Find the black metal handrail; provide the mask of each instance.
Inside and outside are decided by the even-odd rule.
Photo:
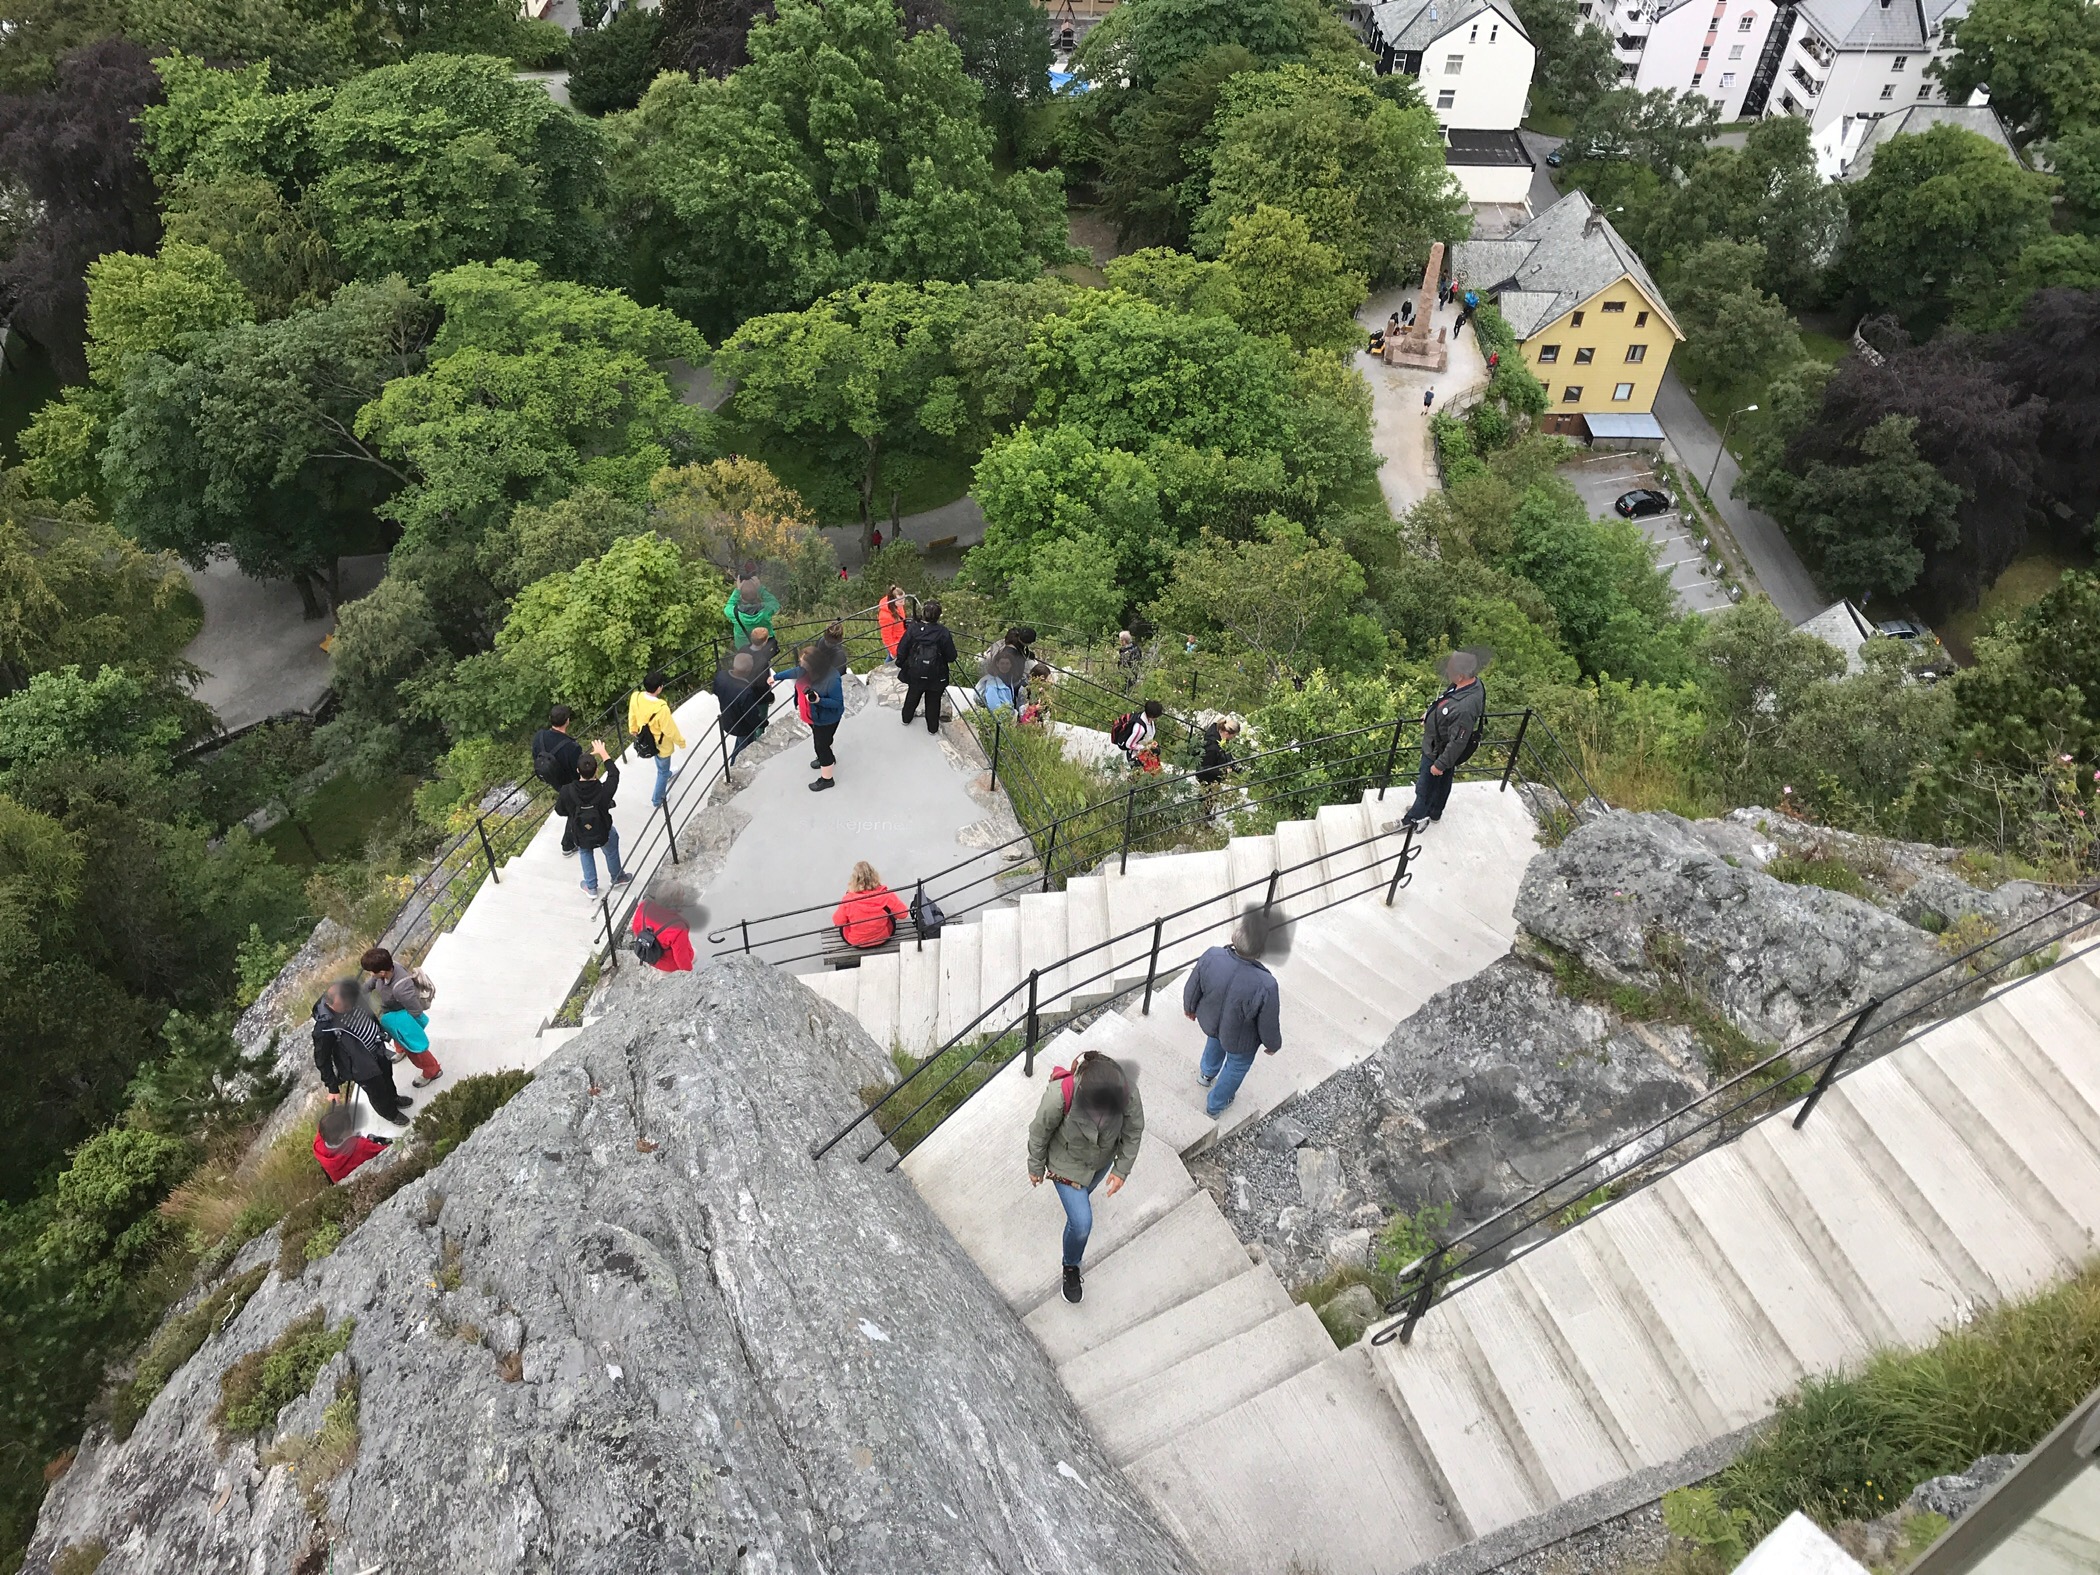
[[[1274,917],[1279,929],[1377,890],[1378,881],[1364,878],[1392,863],[1392,874],[1385,882],[1384,903],[1390,907],[1400,889],[1412,882],[1409,867],[1417,857],[1413,826],[1403,825],[1316,855],[1191,903],[1030,971],[848,1123],[810,1151],[818,1160],[958,1047],[978,1036],[985,1041],[895,1124],[894,1131],[910,1123],[1008,1037],[1021,1032],[1021,1046],[997,1063],[1001,1067],[1021,1057],[1024,1075],[1032,1076],[1036,1047],[1045,1036],[1042,980],[1057,977],[1049,998],[1073,998],[1089,986],[1118,977],[1126,963],[1117,960],[1117,949],[1150,936],[1145,976],[1064,1017],[1054,1027],[1064,1028],[1072,1017],[1099,1014],[1142,990],[1146,1011],[1161,977],[1161,951],[1239,923],[1246,908],[1236,899],[1260,889],[1264,913],[1274,914],[1276,906],[1347,882],[1354,888],[1316,907]],[[1391,854],[1374,853],[1364,865],[1320,878],[1288,892],[1279,890],[1282,879],[1398,837],[1401,846]],[[974,1090],[897,1155],[888,1168],[893,1170],[974,1095]],[[1221,904],[1227,910],[1170,937],[1165,932],[1167,924]],[[983,1030],[987,1020],[1025,994],[1026,1004],[995,1030]],[[1063,978],[1087,960],[1106,952],[1106,964],[1081,979]],[[885,1134],[858,1157],[863,1163],[892,1138]]]
[[[1988,940],[1967,949],[1791,1041],[1753,1065],[1434,1247],[1402,1269],[1385,1311],[1399,1318],[1372,1335],[1372,1343],[1407,1342],[1428,1309],[1552,1240],[1571,1205],[1604,1192],[1606,1197],[1580,1214],[1584,1220],[1652,1185],[1716,1146],[1800,1102],[1791,1124],[1800,1129],[1836,1080],[1987,999],[1987,981],[2054,948],[2092,921],[2099,882]],[[2042,974],[2070,959],[2060,955],[2029,972]],[[1953,1013],[1936,1009],[1960,996],[1970,997]]]
[[[1156,776],[1038,825],[1024,824],[1020,834],[897,886],[931,895],[951,921],[1024,889],[1054,890],[1062,881],[1104,866],[1112,858],[1126,871],[1131,853],[1188,827],[1226,822],[1273,805],[1300,809],[1351,801],[1373,787],[1383,793],[1395,784],[1402,743],[1422,723],[1419,715],[1403,714],[1394,719],[1287,744],[1234,759],[1230,770],[1261,775],[1260,791],[1239,793],[1229,808],[1207,802],[1195,769]],[[1488,712],[1483,725],[1510,725],[1504,736],[1484,738],[1472,759],[1455,773],[1459,780],[1498,780],[1556,794],[1574,810],[1600,803],[1582,782],[1580,791],[1564,792],[1556,783],[1556,773],[1533,747],[1539,736],[1552,737],[1531,711]],[[827,919],[836,903],[825,901],[746,920],[708,934],[712,946],[759,955],[781,967],[828,954],[837,936]],[[995,717],[988,757],[994,787],[1016,758],[1001,746],[1006,723]],[[823,920],[768,934],[768,927],[815,915]],[[1332,745],[1371,744],[1337,759],[1328,752]],[[1263,768],[1288,764],[1293,769],[1263,773]],[[1025,863],[1015,855],[1024,846],[1032,855]]]

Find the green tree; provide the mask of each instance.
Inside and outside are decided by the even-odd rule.
[[[1150,92],[1132,95],[1100,140],[1103,203],[1123,238],[1141,237],[1177,246],[1187,243],[1190,223],[1200,207],[1206,182],[1195,161],[1207,156],[1210,128],[1226,83],[1237,74],[1258,70],[1260,62],[1248,48],[1236,43],[1218,44],[1164,76]]]
[[[614,185],[624,220],[642,253],[643,282],[679,312],[713,331],[725,331],[750,315],[796,309],[863,281],[1027,278],[1068,255],[1061,178],[1027,170],[1000,179],[990,161],[992,134],[976,113],[982,93],[965,75],[956,46],[939,29],[907,38],[892,0],[840,0],[821,8],[807,0],[781,0],[776,20],[753,24],[748,64],[723,81],[660,78],[633,114],[615,122]]]
[[[2072,126],[2052,139],[2045,148],[2049,168],[2061,184],[2064,212],[2076,227],[2087,234],[2100,233],[2100,124]]]
[[[1509,564],[1542,591],[1557,621],[1564,642],[1587,672],[1646,682],[1672,682],[1684,672],[1683,632],[1668,577],[1655,567],[1656,550],[1630,521],[1596,522],[1565,482],[1533,486],[1522,495],[1511,521],[1513,548]]]
[[[1346,269],[1376,283],[1392,280],[1425,255],[1432,240],[1460,240],[1469,228],[1470,208],[1444,165],[1442,137],[1433,114],[1418,101],[1404,108],[1362,79],[1288,65],[1275,71],[1237,76],[1226,85],[1212,129],[1216,144],[1209,161],[1208,199],[1191,232],[1199,253],[1220,255],[1234,221],[1267,204],[1295,213],[1305,220],[1313,239],[1331,248]]]
[[[1647,168],[1665,181],[1674,181],[1684,176],[1702,157],[1719,116],[1718,102],[1697,94],[1679,95],[1665,88],[1644,93],[1630,88],[1616,88],[1602,95],[1576,116],[1569,140],[1579,159],[1625,160]]]
[[[1857,597],[1880,590],[1897,596],[1915,586],[1923,571],[1927,548],[1946,550],[1958,542],[1960,491],[1920,457],[1912,440],[1915,419],[1891,415],[1867,430],[1858,443],[1858,462],[1848,466],[1813,464],[1802,478],[1794,499],[1794,516],[1820,555],[1823,581],[1834,590]]]
[[[875,526],[886,460],[947,450],[965,426],[966,412],[949,353],[969,300],[967,287],[936,282],[923,285],[867,284],[820,300],[805,311],[753,318],[724,343],[716,358],[719,371],[738,382],[733,409],[738,421],[769,435],[816,445],[830,463],[855,476],[864,545]]]
[[[1298,348],[1354,346],[1361,333],[1353,315],[1368,295],[1365,277],[1347,272],[1334,248],[1315,242],[1304,219],[1289,210],[1263,205],[1231,221],[1221,260],[1239,299],[1235,319],[1251,332],[1281,335]]]
[[[338,601],[337,561],[352,541],[369,534],[374,511],[407,477],[355,433],[356,413],[391,380],[419,370],[434,316],[422,293],[398,279],[346,288],[328,304],[272,323],[241,323],[194,344],[183,361],[147,356],[127,384],[123,411],[111,424],[101,467],[116,521],[149,546],[172,549],[200,566],[221,543],[230,543],[243,572],[259,578],[291,578],[313,618]]]
[[[649,524],[644,509],[633,501],[596,486],[585,486],[568,495],[543,505],[521,505],[485,539],[481,565],[496,588],[509,597],[548,575],[565,572],[603,554],[619,539],[641,533]]]
[[[1044,535],[1031,544],[1021,571],[1012,580],[1009,599],[1015,612],[1030,623],[1069,632],[1084,640],[1098,639],[1122,624],[1127,604],[1126,591],[1117,578],[1117,556],[1111,543],[1102,536],[1082,529],[1070,535]]]
[[[1752,244],[1711,239],[1674,265],[1667,296],[1688,338],[1684,349],[1690,372],[1700,383],[1715,380],[1731,383],[1756,380],[1803,355],[1797,329],[1782,303],[1758,289],[1754,281],[1763,261],[1762,249]]]
[[[571,103],[581,113],[597,116],[635,108],[656,73],[655,55],[661,29],[660,12],[630,7],[603,26],[584,30],[575,37],[567,84]]]
[[[972,582],[997,595],[1030,570],[1037,545],[1044,540],[1086,538],[1106,544],[1127,603],[1152,599],[1164,584],[1175,543],[1164,529],[1159,480],[1151,466],[1134,453],[1098,445],[1079,429],[1055,426],[1040,430],[1025,426],[988,449],[975,469],[972,492],[987,516],[986,539],[967,559]]]
[[[1228,643],[1263,665],[1270,685],[1322,666],[1338,673],[1376,668],[1384,657],[1384,638],[1378,623],[1357,610],[1366,588],[1362,569],[1343,548],[1313,538],[1294,522],[1273,515],[1260,522],[1255,539],[1231,542],[1208,531],[1175,556],[1170,584],[1149,613],[1161,626],[1201,633],[1218,630]]]
[[[1052,55],[1050,18],[1039,0],[947,0],[948,24],[958,46],[965,74],[984,92],[987,109],[1009,144],[1016,138],[1024,113],[1046,97]]]
[[[639,305],[623,294],[545,279],[530,263],[471,264],[431,278],[427,293],[444,318],[421,372],[391,379],[353,422],[353,435],[411,478],[379,510],[404,528],[390,568],[422,583],[433,615],[463,651],[491,638],[501,614],[481,555],[484,539],[518,503],[545,503],[589,484],[639,503],[658,469],[697,456],[709,446],[712,417],[681,402],[659,369],[668,359],[704,360],[707,345],[693,329],[664,310]]]
[[[1846,277],[1871,306],[1896,313],[1914,333],[1922,335],[1945,321],[1964,300],[1998,290],[2000,268],[2049,232],[2051,182],[2020,167],[1995,143],[1957,126],[1937,125],[1924,132],[1895,138],[1878,152],[1867,175],[1847,192],[1852,227],[1840,262]]]
[[[1964,17],[1949,26],[1954,51],[1927,68],[1940,77],[1949,103],[1965,103],[1981,87],[2020,143],[2055,136],[2074,127],[2100,123],[2100,16],[2079,0],[1977,0]]]
[[[275,184],[263,177],[232,174],[209,180],[176,179],[168,193],[165,215],[167,242],[207,247],[219,256],[253,302],[259,317],[279,317],[323,303],[343,281],[342,265],[326,237],[304,210],[286,200]]]
[[[1515,7],[1518,22],[1538,52],[1533,73],[1534,86],[1559,110],[1572,115],[1581,113],[1618,82],[1618,65],[1607,29],[1588,23],[1575,0],[1519,0]]]
[[[1705,716],[1704,752],[1732,800],[1778,799],[1776,788],[1789,785],[1807,763],[1785,755],[1782,745],[1808,691],[1842,674],[1845,659],[1832,645],[1796,629],[1769,601],[1760,597],[1702,620],[1693,645]]]
[[[1756,245],[1762,255],[1753,282],[1791,306],[1809,305],[1818,293],[1823,267],[1837,246],[1846,221],[1842,186],[1824,181],[1816,167],[1807,121],[1796,116],[1778,116],[1755,122],[1742,149],[1713,147],[1698,157],[1682,184],[1668,187],[1656,212],[1621,229],[1638,240],[1644,257],[1659,275],[1673,266],[1692,272],[1682,260],[1707,241],[1720,240]]]

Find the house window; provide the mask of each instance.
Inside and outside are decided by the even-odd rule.
[[[1584,317],[1584,312],[1578,310],[1572,314],[1570,321],[1570,326],[1578,328],[1583,325]]]
[[[1540,365],[1549,365],[1557,362],[1560,351],[1560,346],[1556,344],[1540,346],[1538,354],[1538,360]]]
[[[1724,91],[1731,88],[1735,79],[1735,73],[1729,73],[1724,73],[1721,80],[1721,85]]]
[[[1574,364],[1581,366],[1592,364],[1594,357],[1594,347],[1583,347],[1577,349],[1574,359]]]
[[[1743,58],[1745,50],[1745,46],[1739,44],[1730,47],[1728,59],[1732,61],[1737,61]]]
[[[1895,91],[1895,84],[1887,84],[1882,87],[1880,94],[1880,99],[1885,101],[1892,99]]]
[[[1639,364],[1644,362],[1646,349],[1645,343],[1629,345],[1625,354],[1625,361],[1629,364]]]
[[[1901,72],[1906,69],[1908,56],[1904,55],[1897,55],[1893,60],[1890,69],[1894,72]]]
[[[1612,397],[1614,401],[1628,401],[1633,397],[1634,383],[1617,383]]]
[[[1478,38],[1478,26],[1476,22],[1470,29],[1468,43],[1476,42]]]
[[[1702,46],[1699,55],[1699,60],[1702,64],[1710,58],[1712,45]]]
[[[1635,324],[1635,328],[1641,328],[1647,326],[1650,313],[1644,310],[1637,313]]]
[[[1917,96],[1920,100],[1929,99],[1933,91],[1933,84],[1927,82],[1920,85]]]
[[[1449,75],[1461,75],[1464,56],[1460,55],[1449,55],[1446,59],[1444,74]]]
[[[1738,28],[1739,33],[1747,33],[1752,30],[1755,19],[1755,13],[1746,13],[1739,19]]]
[[[1562,402],[1567,403],[1578,402],[1582,395],[1582,387],[1578,385],[1569,385],[1564,388]]]
[[[1450,110],[1455,104],[1455,91],[1450,89],[1439,90],[1435,108],[1439,110]]]
[[[1499,23],[1491,24],[1490,37],[1490,43],[1494,43],[1497,39],[1499,34]]]
[[[1627,304],[1623,301],[1608,301],[1601,304],[1600,310],[1605,313],[1624,313]]]

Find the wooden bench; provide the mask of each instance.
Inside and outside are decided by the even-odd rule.
[[[900,951],[905,941],[918,941],[916,923],[908,916],[898,921],[896,930],[889,939],[877,946],[853,946],[844,941],[835,928],[822,953],[823,965],[833,970],[856,969],[865,958]]]

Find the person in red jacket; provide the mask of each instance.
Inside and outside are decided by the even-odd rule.
[[[898,650],[910,614],[908,597],[900,585],[892,584],[877,607],[878,630],[892,666],[896,663]]]
[[[313,1154],[332,1183],[340,1183],[366,1161],[385,1151],[389,1144],[389,1139],[371,1137],[357,1130],[352,1103],[332,1098],[320,1120],[313,1143]]]
[[[904,917],[907,910],[901,899],[883,883],[875,869],[866,860],[855,864],[849,880],[849,890],[833,913],[833,921],[848,945],[864,949],[885,945],[895,934],[898,920]]]

